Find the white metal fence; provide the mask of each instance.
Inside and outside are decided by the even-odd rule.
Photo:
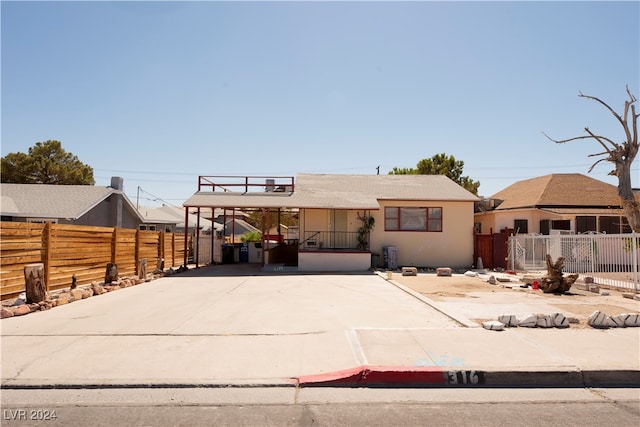
[[[586,234],[528,235],[517,235],[509,237],[509,268],[522,271],[546,270],[546,255],[549,254],[554,262],[560,257],[564,258],[564,273],[578,273],[585,276],[591,276],[598,279],[597,283],[618,287],[638,290],[640,255],[640,235],[633,233],[612,235],[602,234]]]

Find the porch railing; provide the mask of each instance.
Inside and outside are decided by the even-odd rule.
[[[303,237],[300,241],[300,249],[305,250],[360,250],[358,247],[357,232],[320,231],[304,231]]]
[[[597,277],[601,280],[600,284],[609,284],[613,286],[638,290],[640,257],[640,235],[633,233],[610,235],[605,234],[533,235],[518,235],[509,237],[509,256],[508,265],[510,269],[527,271],[538,270],[546,270],[546,255],[549,254],[554,262],[560,257],[564,258],[563,271],[567,273],[575,273]]]

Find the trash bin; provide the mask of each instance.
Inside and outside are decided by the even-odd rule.
[[[249,259],[249,247],[248,243],[242,243],[240,247],[239,258],[239,262],[242,263],[248,263]]]
[[[234,263],[234,249],[233,245],[223,245],[222,248],[222,263],[225,264]]]

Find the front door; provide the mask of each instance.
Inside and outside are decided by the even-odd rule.
[[[349,248],[347,231],[348,231],[348,210],[331,210],[329,214],[329,236],[331,249],[345,249]]]

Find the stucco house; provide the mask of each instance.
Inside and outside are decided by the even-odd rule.
[[[145,221],[123,191],[123,180],[119,177],[112,177],[110,186],[25,184],[0,183],[0,211],[3,221],[30,222],[50,222],[66,224],[128,228],[136,228]]]
[[[219,208],[276,210],[285,209],[298,211],[299,221],[299,240],[274,247],[262,246],[269,249],[262,259],[265,264],[281,264],[295,265],[299,271],[361,271],[390,262],[383,255],[393,256],[393,266],[437,267],[441,266],[460,267],[472,265],[474,252],[473,229],[474,203],[478,198],[445,176],[437,175],[366,175],[298,174],[295,180],[291,177],[238,177],[238,184],[228,183],[229,177],[200,177],[198,191],[184,203],[185,207],[203,209]],[[366,217],[371,217],[376,221],[372,231],[365,236],[359,236],[359,231]],[[263,230],[271,227],[266,223]]]
[[[476,203],[475,226],[478,233],[496,233],[507,228],[516,234],[548,234],[568,232],[579,233],[594,232],[612,234],[627,233],[631,231],[626,218],[615,186],[603,182],[581,174],[551,174],[517,182],[507,187],[485,200]]]

